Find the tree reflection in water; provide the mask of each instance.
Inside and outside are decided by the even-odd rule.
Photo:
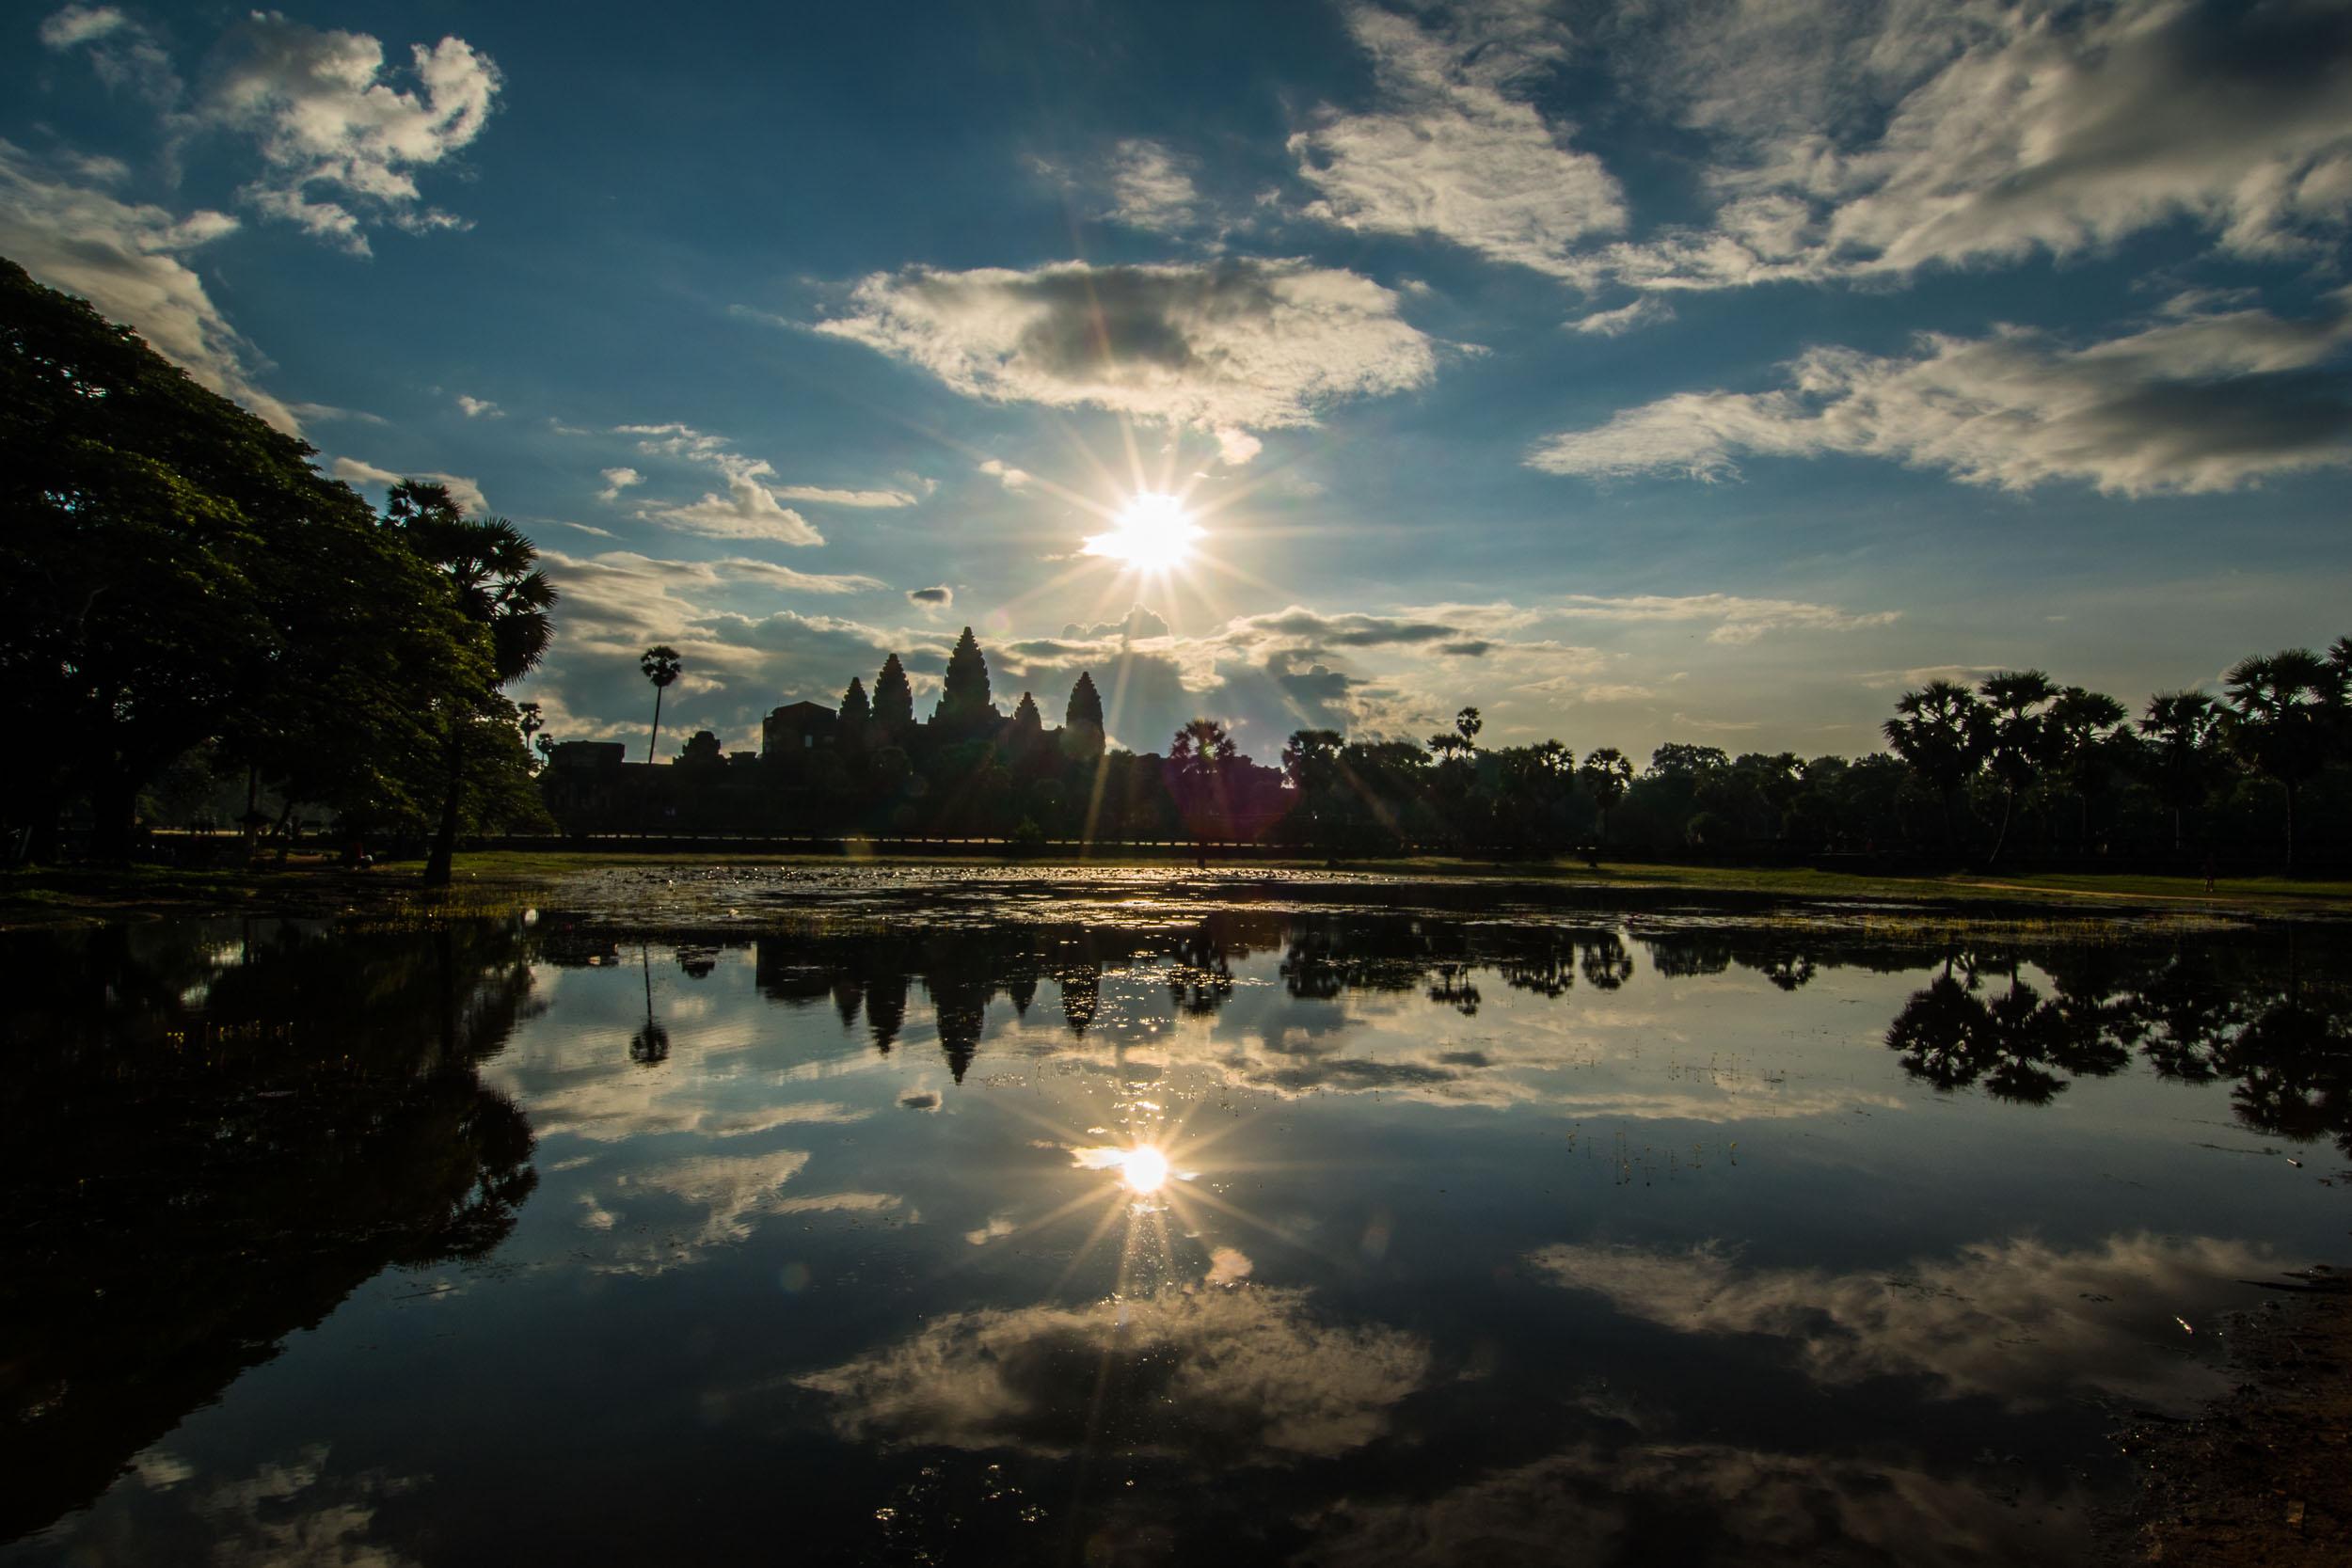
[[[1480,917],[1243,906],[1134,919],[818,920],[796,931],[675,930],[645,942],[560,921],[339,934],[284,924],[44,937],[15,953],[6,1029],[17,1071],[0,1091],[8,1228],[0,1248],[8,1491],[0,1535],[38,1528],[97,1493],[129,1458],[386,1265],[482,1257],[507,1235],[532,1181],[532,1128],[475,1073],[532,1007],[529,961],[623,969],[623,940],[640,946],[639,984],[611,975],[615,1028],[594,1041],[610,1084],[656,1100],[692,1085],[700,1012],[658,1005],[650,952],[669,950],[687,986],[739,983],[721,950],[747,946],[761,1006],[798,1010],[845,1055],[938,1056],[956,1080],[1059,1050],[1073,1072],[1039,1113],[1116,1097],[1120,1118],[1050,1128],[1080,1171],[1035,1203],[976,1213],[975,1252],[1075,1216],[1085,1245],[1027,1255],[1041,1294],[1011,1303],[946,1298],[916,1333],[842,1353],[792,1386],[833,1398],[837,1435],[854,1442],[1066,1456],[1112,1445],[1175,1447],[1233,1486],[1235,1519],[1304,1518],[1287,1479],[1347,1451],[1352,1485],[1391,1462],[1398,1474],[1330,1515],[1367,1555],[1401,1529],[1475,1533],[1494,1512],[1524,1511],[1531,1531],[1580,1528],[1554,1505],[1609,1513],[1632,1488],[1736,1513],[1748,1485],[1761,1540],[1782,1496],[1822,1485],[1845,1499],[1847,1536],[1899,1543],[1913,1515],[1878,1508],[1866,1469],[1806,1480],[1795,1458],[1724,1444],[1511,1450],[1480,1390],[1433,1356],[1438,1330],[1359,1313],[1370,1298],[1275,1284],[1232,1246],[1199,1259],[1210,1235],[1307,1250],[1308,1233],[1268,1224],[1254,1179],[1227,1196],[1193,1167],[1248,1170],[1237,1142],[1210,1150],[1223,1087],[1353,1089],[1502,1105],[1499,1079],[1562,1068],[1566,1029],[1511,1030],[1513,1007],[1557,1019],[1640,1015],[1651,991],[1706,980],[1763,1010],[1844,969],[1913,976],[1876,1060],[1942,1092],[2044,1105],[2075,1081],[2135,1070],[2231,1086],[2240,1119],[2265,1132],[2352,1148],[2344,964],[2258,930],[2169,941],[1878,941],[1839,927],[1621,918],[1594,911],[1482,911]],[[1904,1325],[1939,1355],[1953,1303],[1984,1293],[1984,1267],[1939,1291],[1899,1291],[1875,1270],[1748,1269],[1724,1256],[1584,1249],[1544,1254],[1554,1280],[1681,1334],[1778,1335],[1814,1359],[1981,1384],[2005,1363],[1854,1358]],[[742,1245],[801,1152],[708,1149],[631,1187],[711,1207],[705,1254]],[[1390,1254],[1390,1212],[1343,1216],[1315,1257],[1352,1290]],[[2003,1277],[2067,1274],[2066,1312],[2142,1259],[2018,1252]],[[1156,1085],[1221,1015],[1209,1093],[1186,1106]],[[1063,1301],[1084,1246],[1116,1237],[1120,1258],[1110,1299]],[[1351,1046],[1349,1028],[1380,1014],[1424,1018],[1425,1051]],[[1993,1319],[2004,1348],[2054,1322],[2039,1295]],[[957,1505],[1021,1520],[1028,1506],[993,1480]],[[983,1124],[905,1120],[912,1139]],[[918,1495],[889,1502],[913,1543]],[[1405,1429],[1438,1439],[1370,1451]]]
[[[277,1349],[289,1331],[317,1324],[356,1287],[386,1267],[483,1258],[505,1237],[533,1183],[532,1131],[520,1110],[476,1076],[532,1006],[520,929],[503,922],[342,936],[293,921],[209,924],[198,942],[183,928],[123,927],[8,939],[5,1034],[11,1070],[0,1084],[0,1541],[40,1527],[97,1496],[135,1455]]]
[[[2238,946],[2201,942],[2151,950],[2096,946],[1955,951],[1946,954],[1941,973],[1906,1003],[1885,1036],[1908,1072],[1945,1093],[1979,1085],[1991,1096],[2023,1104],[2047,1104],[2075,1078],[2112,1076],[2139,1057],[2160,1076],[2196,1084],[2234,1079],[2233,1101],[2239,1119],[2250,1128],[2308,1143],[2329,1136],[2352,1155],[2352,1011],[2338,981],[2321,998],[2303,979],[2293,951],[2264,958]],[[2049,976],[2054,994],[2045,997],[2021,975],[2028,961]]]
[[[2352,1006],[2338,981],[2320,990],[2290,953],[2252,933],[2166,944],[2105,939],[1946,946],[1779,927],[1606,924],[1556,918],[1512,923],[1237,909],[1217,910],[1182,926],[1009,922],[925,933],[900,925],[757,941],[758,983],[770,1000],[798,1006],[829,998],[848,1029],[863,1011],[876,1049],[887,1053],[904,1026],[909,988],[918,985],[932,1005],[945,1062],[961,1084],[984,1047],[989,1005],[1002,997],[1025,1017],[1041,976],[1057,982],[1065,1025],[1078,1037],[1100,1025],[1105,975],[1156,975],[1179,1018],[1214,1018],[1233,1000],[1236,964],[1255,952],[1279,951],[1281,984],[1298,1001],[1422,994],[1432,1004],[1475,1017],[1485,974],[1518,992],[1565,1003],[1581,988],[1607,994],[1634,984],[1643,965],[1672,981],[1746,971],[1790,993],[1836,968],[1936,971],[1893,1020],[1884,1037],[1908,1074],[1946,1093],[1971,1089],[2016,1105],[2050,1104],[2075,1079],[2111,1076],[2140,1059],[2160,1076],[2190,1082],[2234,1080],[2236,1111],[2247,1126],[2304,1141],[2331,1136],[2352,1153]]]

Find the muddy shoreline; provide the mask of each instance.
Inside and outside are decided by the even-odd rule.
[[[2233,1323],[2231,1367],[2239,1383],[2233,1394],[2193,1419],[2137,1417],[2116,1434],[2117,1445],[2138,1465],[2143,1482],[2134,1508],[2110,1523],[2111,1561],[2219,1565],[2223,1568],[2336,1568],[2352,1560],[2352,1273],[2323,1266],[2274,1282],[2280,1297]]]

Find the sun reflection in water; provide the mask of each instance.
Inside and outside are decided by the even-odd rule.
[[[1171,1174],[1167,1157],[1157,1148],[1145,1144],[1126,1151],[1120,1164],[1122,1180],[1134,1192],[1144,1196],[1157,1191]]]

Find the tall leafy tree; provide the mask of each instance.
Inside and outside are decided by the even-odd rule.
[[[2285,800],[2286,869],[2290,877],[2296,874],[2298,799],[2302,785],[2325,766],[2343,724],[2345,683],[2343,669],[2305,648],[2246,658],[2227,673],[2224,686],[2230,705],[2224,730],[2230,747],[2248,766],[2283,785]]]
[[[1616,748],[1604,746],[1590,752],[1577,773],[1579,781],[1592,797],[1599,813],[1600,841],[1607,843],[1609,815],[1624,799],[1633,781],[1634,769],[1632,762]]]
[[[2031,789],[2038,781],[2049,752],[2049,733],[2044,717],[2060,690],[2043,671],[2000,672],[1981,682],[1978,689],[1990,711],[1987,722],[1986,769],[2002,790],[2002,815],[1988,863],[1996,863],[2004,847],[2018,794]]]
[[[1981,770],[1991,746],[1991,712],[1966,686],[1940,678],[1898,699],[1897,715],[1883,725],[1889,746],[1942,800],[1947,848],[1958,851],[1958,832],[1954,803],[1959,790]]]
[[[2189,689],[2153,695],[2138,723],[2142,743],[2135,756],[2136,770],[2172,815],[2174,852],[2183,848],[2185,814],[2206,803],[2227,776],[2232,763],[2223,742],[2224,709],[2209,693]]]
[[[322,724],[336,723],[345,756],[375,761],[410,734],[413,715],[476,683],[488,654],[431,570],[349,490],[311,468],[312,449],[199,386],[128,331],[0,260],[0,723],[25,744],[0,783],[0,813],[40,832],[74,793],[90,799],[101,855],[127,854],[140,787],[181,754],[207,740],[234,738],[242,761],[263,746],[324,755]]]
[[[872,696],[872,718],[877,724],[889,725],[910,724],[913,721],[913,692],[898,654],[888,654],[878,674]]]
[[[682,659],[673,646],[662,644],[648,648],[640,658],[641,672],[656,689],[656,704],[649,738],[647,763],[655,761],[662,697],[667,688],[677,680],[682,671]]]
[[[439,819],[423,877],[428,885],[448,883],[465,800],[469,761],[494,766],[516,751],[512,708],[500,690],[538,666],[553,636],[549,613],[559,595],[538,565],[535,546],[505,517],[467,518],[443,484],[402,481],[388,495],[386,517],[415,552],[441,573],[462,615],[485,633],[490,652],[489,678],[471,691],[453,693],[443,708],[445,773]]]
[[[1221,725],[1211,720],[1199,717],[1175,732],[1167,761],[1167,779],[1179,809],[1197,842],[1207,838],[1230,816],[1229,774],[1238,759],[1238,748]]]
[[[997,715],[991,699],[990,682],[985,658],[969,626],[965,627],[950,655],[944,676],[942,693],[935,711],[935,721],[950,724],[975,723]]]

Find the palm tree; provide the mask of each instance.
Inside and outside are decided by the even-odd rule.
[[[1225,814],[1225,771],[1237,756],[1237,747],[1219,723],[1205,718],[1193,720],[1174,734],[1168,760],[1169,782],[1176,786],[1177,800],[1198,841],[1208,836],[1203,831],[1213,819]]]
[[[2020,672],[2001,672],[1980,683],[1979,690],[1991,711],[1988,769],[2003,789],[2003,812],[1987,866],[1996,863],[2006,841],[2017,792],[2033,784],[2046,755],[2048,734],[2044,707],[2058,696],[2058,689],[2043,671],[2030,670]]]
[[[2175,854],[2183,848],[2183,821],[2185,810],[2203,804],[2218,785],[2230,763],[2221,740],[2225,709],[2205,691],[2191,689],[2153,695],[2137,726],[2144,740],[2135,762],[2140,776],[2173,814]]]
[[[464,616],[485,631],[492,677],[467,712],[452,712],[448,728],[447,778],[440,822],[422,879],[430,886],[450,881],[465,780],[465,749],[470,726],[502,705],[497,691],[531,672],[541,661],[552,637],[551,610],[558,593],[536,565],[536,546],[507,518],[466,518],[444,484],[403,480],[389,492],[385,515],[416,552],[440,571]]]
[[[2078,850],[2089,852],[2089,816],[2092,797],[2105,794],[2134,739],[2128,728],[2129,710],[2114,697],[2071,686],[2061,692],[2048,714],[2046,727],[2050,760],[2060,780],[2078,800]]]
[[[648,648],[641,657],[641,671],[656,689],[657,699],[648,748],[648,764],[653,763],[658,738],[662,692],[677,679],[682,670],[682,660],[674,648],[664,644]]]
[[[2340,727],[2344,702],[2344,672],[2308,649],[2296,648],[2244,659],[2224,677],[2230,706],[2224,732],[2230,748],[2250,767],[2283,784],[2286,809],[2286,875],[2295,876],[2296,810],[2300,784],[2324,768]]]
[[[1598,809],[1601,842],[1606,843],[1609,813],[1627,796],[1634,772],[1633,764],[1615,747],[1604,747],[1592,752],[1579,769],[1577,776],[1594,799]]]
[[[1957,853],[1958,839],[1953,802],[1958,790],[1982,768],[1991,743],[1991,712],[1965,685],[1939,678],[1898,700],[1897,718],[1885,721],[1883,729],[1891,749],[1942,798],[1947,833],[1947,848]]]

